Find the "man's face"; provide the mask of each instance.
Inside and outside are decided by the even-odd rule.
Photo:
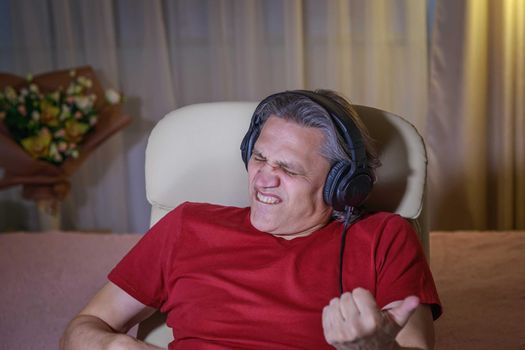
[[[288,239],[308,235],[328,222],[331,215],[332,209],[323,201],[323,188],[330,166],[329,162],[319,154],[324,137],[319,129],[301,126],[293,121],[288,121],[271,115],[264,125],[254,147],[248,166],[251,207],[251,223],[258,230]]]

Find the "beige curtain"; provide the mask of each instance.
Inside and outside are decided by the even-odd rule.
[[[130,126],[104,146],[74,175],[72,193],[63,206],[64,229],[127,231],[143,232],[149,225],[149,209],[144,190],[144,151],[148,134],[154,124],[170,110],[191,103],[225,100],[258,100],[275,91],[296,88],[327,88],[340,91],[356,103],[373,105],[406,116],[424,133],[427,104],[426,2],[417,0],[107,0],[0,0],[0,53],[0,70],[25,75],[85,64],[92,65],[104,84],[121,90],[126,97],[126,109],[134,119]],[[34,207],[21,199],[18,188],[0,192],[0,229],[36,229]]]
[[[431,54],[430,94],[428,128],[428,142],[430,158],[430,194],[431,226],[435,229],[525,229],[525,0],[443,0],[437,2]]]

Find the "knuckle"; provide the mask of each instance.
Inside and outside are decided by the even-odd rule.
[[[358,287],[353,290],[354,297],[355,296],[362,296],[371,295],[371,294],[367,289],[360,287]]]
[[[350,292],[346,292],[342,294],[340,298],[342,302],[343,301],[346,301],[351,299],[352,298],[352,294]]]
[[[339,304],[339,298],[334,298],[330,300],[329,305],[331,306],[335,306]]]

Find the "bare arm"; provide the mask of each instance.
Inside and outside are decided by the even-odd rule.
[[[139,302],[114,284],[109,282],[98,292],[88,304],[68,325],[60,341],[60,350],[102,349],[160,349],[157,347],[140,342],[136,339],[125,334],[131,327],[150,316],[156,310]]]
[[[420,304],[396,337],[396,342],[400,345],[402,349],[423,349],[425,350],[434,349],[435,339],[434,327],[431,309],[429,305],[424,305]],[[397,306],[402,302],[400,301],[389,304],[385,309]]]

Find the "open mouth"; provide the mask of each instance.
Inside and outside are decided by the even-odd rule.
[[[256,197],[258,201],[263,203],[266,204],[277,204],[281,202],[280,199],[274,196],[272,196],[264,195],[257,191],[256,193]]]

